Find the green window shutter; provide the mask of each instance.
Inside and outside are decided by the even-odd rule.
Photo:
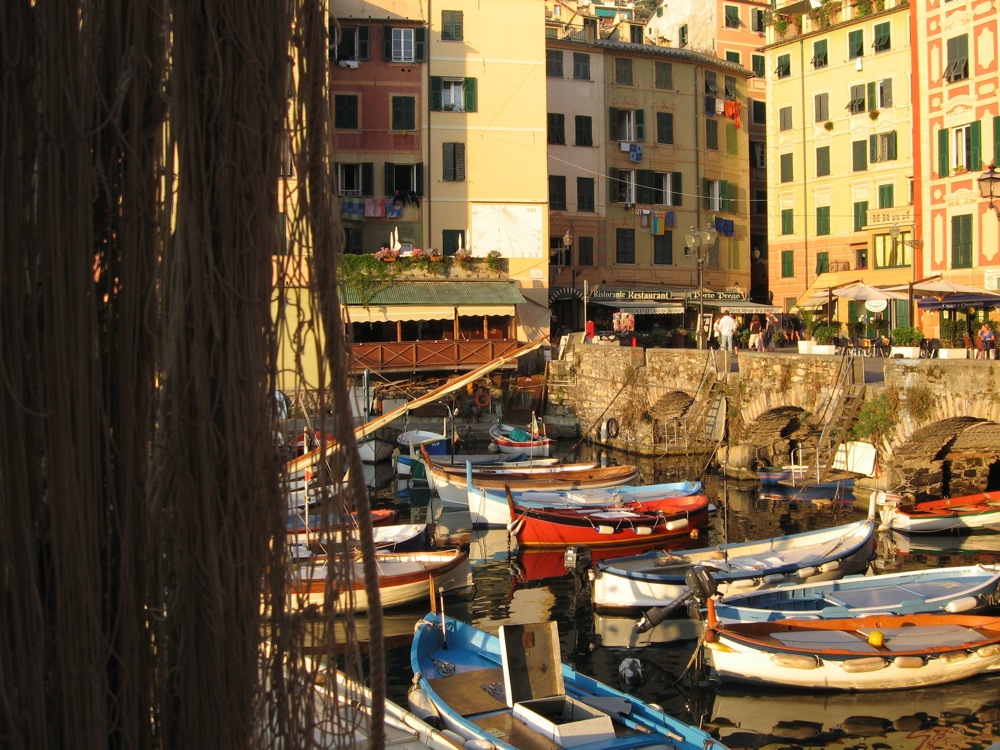
[[[879,208],[882,209],[890,208],[894,207],[894,185],[882,185],[878,187],[879,204]]]
[[[720,181],[720,211],[725,212],[729,212],[728,182],[723,180],[724,181]]]
[[[361,163],[362,185],[362,194],[365,196],[374,196],[374,163],[372,162]]]
[[[787,250],[782,252],[781,264],[782,266],[782,278],[789,278],[794,277],[794,255],[793,251]]]
[[[867,107],[868,111],[876,110],[878,106],[878,102],[876,92],[876,85],[873,81],[867,83]]]
[[[609,109],[608,124],[609,122],[609,140],[619,140],[618,129],[618,109],[613,107]]]
[[[765,57],[762,55],[756,55],[752,55],[752,69],[755,75],[759,77],[765,77]]]
[[[972,264],[972,214],[968,214],[952,217],[952,268],[971,268]]]
[[[981,134],[982,128],[980,120],[975,120],[970,125],[970,137],[969,160],[970,168],[973,172],[982,170],[981,143]]]
[[[661,113],[665,115],[663,119],[664,131],[664,142],[670,144],[674,143],[673,113]],[[995,119],[1000,123],[1000,117]]]
[[[644,110],[638,109],[634,111],[636,128],[636,141],[644,141]]]
[[[830,206],[824,206],[816,208],[816,229],[817,235],[830,235]]]
[[[608,170],[608,182],[609,188],[608,192],[609,198],[609,202],[619,202],[618,193],[619,180],[618,179],[618,170],[611,166]]]
[[[945,128],[938,131],[938,177],[946,177],[949,173],[949,130]]]
[[[443,86],[442,77],[438,76],[430,76],[430,109],[433,111],[441,111],[442,107],[442,88]]]
[[[384,185],[385,195],[390,196],[394,195],[395,191],[394,177],[395,173],[395,164],[390,162],[385,162],[384,167]]]
[[[993,116],[993,147],[994,151],[993,160],[994,165],[1000,165],[1000,116]]]
[[[729,182],[728,187],[729,211],[732,213],[738,213],[738,195],[739,189],[738,184],[734,182]]]
[[[829,252],[817,252],[816,267],[816,274],[827,273],[829,270]]]
[[[464,82],[465,112],[478,112],[477,89],[477,78],[466,78]]]
[[[867,223],[868,201],[860,201],[854,203],[854,231],[863,231],[863,230]]]
[[[359,26],[357,30],[358,34],[357,56],[359,60],[370,60],[370,28],[367,26]]]
[[[422,62],[426,61],[426,51],[427,47],[426,40],[426,28],[419,27],[414,29],[414,61],[418,62]]]
[[[703,209],[710,210],[711,203],[710,192],[710,182],[707,178],[703,178],[702,187],[702,193]]]
[[[828,176],[830,173],[830,150],[829,146],[818,147],[816,151],[816,170],[817,176]]]
[[[878,136],[874,134],[869,136],[869,163],[874,163],[878,162]]]
[[[414,186],[414,192],[418,195],[423,196],[423,162],[416,164],[415,175],[416,184]]]
[[[793,209],[783,209],[781,212],[781,234],[784,235],[792,234],[794,231],[794,220]]]
[[[897,160],[897,133],[895,130],[888,134],[887,156],[888,160]]]
[[[864,140],[852,141],[853,171],[863,171],[867,169],[867,155],[866,150],[868,147]]]
[[[727,153],[733,155],[737,154],[738,150],[737,139],[737,132],[735,124],[731,123],[726,123],[726,135]]]
[[[392,27],[387,25],[382,27],[383,56],[383,60],[388,61],[392,61]]]
[[[672,191],[671,205],[676,206],[682,206],[682,172],[673,172],[671,175],[671,193]]]
[[[653,204],[653,195],[654,173],[650,170],[636,170],[636,202],[639,204]]]

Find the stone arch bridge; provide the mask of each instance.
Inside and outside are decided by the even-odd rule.
[[[760,463],[791,462],[794,448],[819,432],[843,385],[864,383],[863,362],[845,357],[788,353],[740,353],[739,372],[728,372],[721,353],[676,349],[644,349],[613,346],[588,345],[575,347],[561,360],[549,364],[549,414],[575,414],[582,434],[600,442],[601,428],[613,417],[618,434],[602,442],[642,455],[667,455],[671,426],[697,408],[696,398],[707,393],[713,382],[726,397],[727,444],[730,451],[738,444]],[[943,494],[956,495],[1000,489],[1000,362],[991,360],[919,360],[885,359],[882,382],[866,385],[864,418],[877,413],[880,477],[860,484],[912,493],[919,499]]]

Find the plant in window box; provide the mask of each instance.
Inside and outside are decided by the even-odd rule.
[[[878,118],[880,113],[879,110],[870,110],[868,114],[869,114],[870,119],[875,120],[879,119]]]
[[[387,246],[384,246],[374,254],[375,258],[380,261],[387,262],[395,262],[399,257],[399,251],[396,250]]]
[[[832,121],[829,121],[825,122],[824,127],[827,131],[832,131],[834,128],[834,124]]]
[[[455,250],[454,256],[461,266],[466,267],[471,263],[472,257],[471,250],[463,247]]]
[[[443,255],[441,251],[437,248],[432,247],[427,249],[426,254],[430,261],[434,262],[443,260]]]
[[[493,250],[486,254],[486,266],[492,271],[503,271],[502,257],[499,251]]]

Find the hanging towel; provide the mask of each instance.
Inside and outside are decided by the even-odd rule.
[[[735,220],[726,220],[726,226],[727,232],[726,236],[733,237],[735,233]]]
[[[629,142],[620,142],[619,146],[621,152],[629,153],[631,146]]]
[[[342,218],[346,220],[352,220],[356,221],[364,219],[364,201],[357,199],[342,199]]]
[[[385,217],[385,205],[383,200],[374,198],[367,198],[364,203],[365,207],[364,212],[365,217]]]
[[[725,220],[721,217],[715,215],[713,225],[719,235],[725,236]]]
[[[630,144],[629,155],[630,161],[635,162],[641,162],[643,154],[643,148],[641,144]]]
[[[734,114],[733,118],[737,129],[741,128],[741,102],[734,102]]]
[[[652,235],[663,235],[665,232],[665,213],[661,211],[650,211],[650,230]]]
[[[726,100],[724,107],[724,112],[726,116],[731,118],[734,117],[735,111],[736,102],[731,100]]]
[[[666,225],[669,227],[673,227],[675,224],[675,215],[673,211],[667,211],[666,214]]]
[[[392,198],[386,198],[384,201],[384,206],[385,216],[388,218],[402,218],[403,212],[403,202]]]
[[[715,113],[718,115],[724,114],[725,104],[725,100],[720,98],[715,98]]]

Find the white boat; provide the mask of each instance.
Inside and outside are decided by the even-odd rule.
[[[446,594],[460,594],[471,590],[473,586],[472,570],[466,553],[456,549],[451,550],[404,553],[380,553],[374,558],[378,571],[381,606],[386,608],[426,599],[429,591],[429,581],[433,579],[435,591],[442,591]],[[323,606],[326,600],[328,565],[326,558],[318,557],[306,561],[291,571],[289,582],[289,597],[292,607]],[[333,607],[339,612],[350,610],[360,612],[369,610],[369,602],[365,588],[364,563],[359,559],[337,562],[350,567],[348,574],[331,582],[331,593],[336,599]]]
[[[400,434],[397,438],[398,445],[409,452],[416,449],[422,448],[432,455],[446,455],[450,442],[448,435],[425,430],[409,430]]]
[[[973,615],[923,614],[896,616],[873,615],[868,617],[822,620],[788,620],[722,624],[714,617],[714,602],[709,599],[708,620],[704,636],[708,656],[715,675],[723,681],[811,689],[873,691],[905,689],[943,684],[973,677],[1000,665],[1000,618]]]
[[[876,553],[876,527],[873,503],[866,520],[790,535],[707,548],[685,550],[676,554],[656,550],[642,555],[600,561],[593,572],[592,594],[595,607],[607,609],[650,608],[669,608],[689,595],[687,573],[698,565],[710,575],[720,594],[738,591],[749,591],[783,584],[825,581],[864,571]],[[643,625],[654,625],[662,610],[646,614]]]
[[[373,436],[358,441],[358,449],[362,462],[368,464],[374,464],[383,462],[389,460],[397,446],[394,442],[378,437]]]
[[[521,429],[497,423],[490,427],[490,434],[498,448],[500,452],[511,454],[523,453],[537,457],[548,457],[555,440],[535,433],[533,434]]]
[[[489,453],[485,454],[461,454],[437,456],[430,456],[431,460],[437,467],[459,467],[464,471],[465,463],[471,463],[474,467],[496,469],[516,469],[550,467],[559,464],[560,459],[553,457],[531,457],[526,454],[510,454]],[[408,452],[399,454],[396,459],[396,471],[399,476],[411,475],[413,465],[419,463],[421,459],[419,453],[411,456]]]

